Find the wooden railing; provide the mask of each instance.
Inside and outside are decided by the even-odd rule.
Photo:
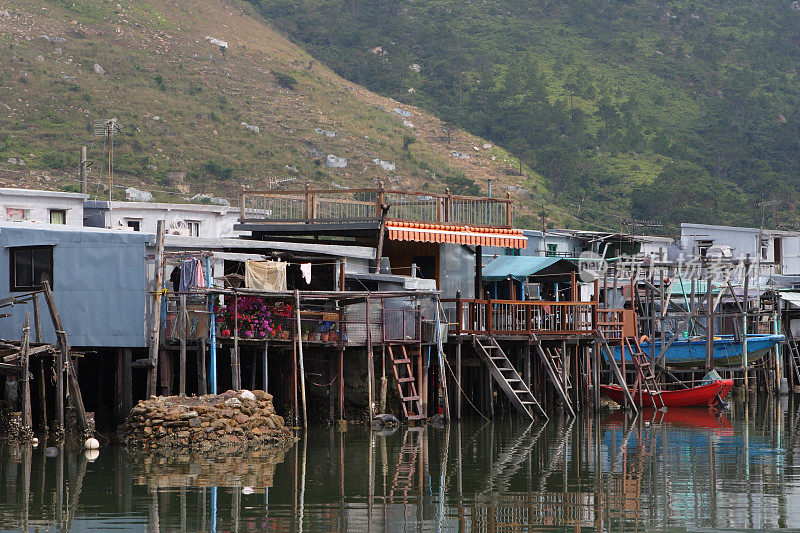
[[[508,194],[503,198],[490,198],[416,192],[388,189],[350,189],[314,190],[306,187],[306,190],[283,191],[242,191],[240,201],[240,219],[241,223],[256,222],[270,223],[287,222],[301,222],[305,223],[377,221],[381,219],[383,205],[388,206],[387,219],[392,220],[507,228],[512,226],[512,201]]]
[[[596,302],[551,302],[529,301],[461,299],[442,299],[449,308],[451,303],[455,304],[455,315],[451,321],[450,333],[458,334],[517,335],[551,335],[590,335],[595,333]]]

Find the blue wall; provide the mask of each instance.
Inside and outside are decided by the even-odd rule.
[[[145,261],[146,243],[154,239],[152,235],[108,230],[76,229],[55,229],[51,226],[33,227],[26,225],[21,227],[7,226],[0,227],[0,299],[19,294],[9,292],[10,285],[9,272],[10,264],[9,247],[45,245],[53,245],[54,270],[53,274],[54,296],[70,345],[80,347],[146,347],[145,305],[147,294]],[[26,310],[32,312],[32,304],[24,304],[0,309],[0,313],[12,313],[12,317],[0,318],[0,338],[19,340]],[[39,296],[42,319],[43,341],[55,343],[55,335],[43,296]]]

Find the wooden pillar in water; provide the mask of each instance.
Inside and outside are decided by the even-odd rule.
[[[25,430],[29,432],[32,431],[31,396],[30,394],[29,361],[30,329],[30,313],[26,312],[25,321],[20,349],[21,376],[22,384],[22,424]]]
[[[344,421],[345,418],[345,413],[344,398],[345,386],[343,369],[344,349],[340,348],[338,352],[338,373],[337,377],[338,385],[338,404],[339,418]]]
[[[132,350],[129,348],[122,348],[118,350],[117,357],[116,382],[117,404],[117,421],[121,423],[127,416],[132,408]]]
[[[462,379],[462,342],[459,340],[456,344],[456,355],[455,359],[456,369],[456,397],[455,408],[456,414],[455,418],[459,420],[461,419],[462,399],[463,390]]]
[[[149,342],[149,356],[147,397],[157,394],[157,373],[160,339],[161,311],[162,281],[163,262],[165,241],[165,220],[158,220],[156,235],[157,242],[154,266],[154,277],[153,298],[152,319],[151,330]]]
[[[198,381],[197,385],[198,395],[206,395],[208,392],[208,387],[206,361],[206,338],[204,337],[199,338],[196,353],[197,355]]]
[[[232,390],[241,390],[241,384],[240,354],[239,345],[238,310],[238,297],[235,290],[233,291],[234,305],[234,333],[233,346],[231,354],[232,386]]]
[[[268,360],[269,345],[268,341],[265,341],[263,349],[263,354],[262,358],[263,364],[263,390],[268,393],[269,390],[269,383]]]
[[[371,328],[370,319],[370,298],[367,296],[365,303],[365,316],[366,338],[367,367],[368,375],[368,419],[371,424],[373,417],[374,393],[374,364],[372,348]]]
[[[187,323],[186,294],[180,294],[179,316],[177,322],[180,326],[180,344],[179,367],[179,396],[186,396],[186,374],[187,352],[187,333],[188,325]]]

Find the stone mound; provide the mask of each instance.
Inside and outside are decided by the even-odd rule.
[[[292,432],[285,426],[283,417],[275,413],[270,394],[259,390],[228,391],[222,394],[192,397],[170,396],[160,396],[140,401],[132,410],[126,421],[120,429],[121,440],[127,445],[136,448],[156,449],[163,448],[190,448],[199,450],[260,448],[267,446],[284,445],[295,440]]]

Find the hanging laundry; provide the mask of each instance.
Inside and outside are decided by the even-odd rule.
[[[202,264],[199,259],[195,258],[194,260],[196,264],[195,269],[196,276],[195,281],[195,286],[199,288],[206,287],[205,277],[203,268]]]
[[[300,269],[303,277],[307,285],[311,283],[311,267],[312,267],[311,263],[303,263],[301,264],[300,265]]]
[[[172,271],[170,275],[170,281],[173,287],[173,292],[178,293],[180,290],[181,270],[180,266],[175,266]]]
[[[196,278],[196,265],[195,260],[189,259],[181,261],[180,282],[180,292],[188,292],[189,289],[194,286]]]
[[[247,261],[245,264],[245,287],[255,289],[269,291],[287,291],[286,274],[286,269],[287,263],[274,261]]]

